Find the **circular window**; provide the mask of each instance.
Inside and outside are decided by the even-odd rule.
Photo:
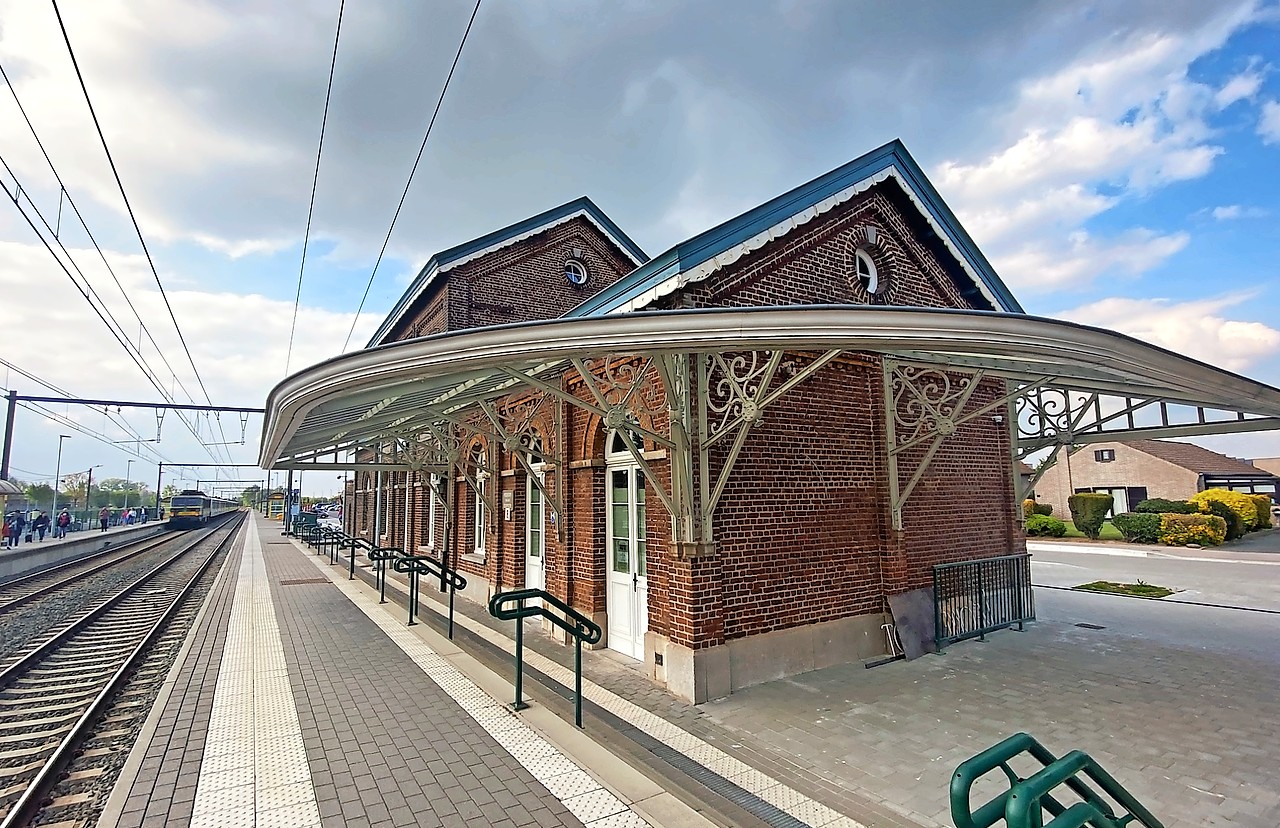
[[[574,286],[581,286],[586,284],[588,280],[588,272],[584,263],[576,259],[570,259],[565,262],[564,269],[564,274],[567,281]]]
[[[856,249],[854,253],[855,275],[857,283],[869,294],[873,295],[880,292],[881,286],[876,266],[870,256],[863,249]]]

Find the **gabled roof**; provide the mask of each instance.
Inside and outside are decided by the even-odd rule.
[[[493,251],[518,242],[577,217],[582,217],[593,224],[638,266],[648,260],[648,255],[587,197],[584,196],[482,236],[447,249],[432,256],[373,335],[366,347],[379,345],[401,319],[409,308],[439,274]]]
[[[1140,451],[1198,474],[1271,476],[1271,473],[1244,462],[1190,443],[1160,440],[1135,440],[1127,444]]]
[[[802,225],[884,180],[894,178],[996,311],[1023,313],[1024,311],[899,140],[895,140],[812,181],[682,243],[650,261],[566,314],[573,318],[637,310],[691,282],[697,282],[748,253]]]

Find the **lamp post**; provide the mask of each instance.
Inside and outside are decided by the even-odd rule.
[[[59,440],[53,490],[53,502],[49,514],[51,515],[56,511],[59,479],[60,473],[60,463],[63,441],[72,436],[63,434],[59,436]]]
[[[86,511],[91,509],[90,497],[91,493],[92,475],[93,469],[99,468],[104,464],[97,464],[87,469],[87,477],[85,489],[85,507]]]
[[[127,460],[125,485],[124,490],[125,496],[123,509],[127,510],[129,505],[129,490],[131,471],[131,465],[134,460],[132,459]]]

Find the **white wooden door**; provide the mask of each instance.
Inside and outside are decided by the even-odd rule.
[[[647,630],[647,598],[645,508],[645,486],[643,474],[636,465],[610,465],[607,469],[608,527],[608,586],[607,591],[608,647],[636,659],[643,659],[644,634]]]

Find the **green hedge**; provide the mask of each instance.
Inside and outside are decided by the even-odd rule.
[[[1112,509],[1114,502],[1112,495],[1103,493],[1080,493],[1069,496],[1068,503],[1074,527],[1094,541],[1098,539],[1107,514]]]
[[[1161,531],[1162,518],[1161,514],[1143,513],[1123,513],[1113,517],[1112,523],[1124,536],[1127,541],[1137,543],[1154,544],[1159,542]]]
[[[1050,504],[1037,504],[1034,507],[1036,515],[1047,516],[1051,516],[1053,512],[1053,506]]]
[[[1193,504],[1183,501],[1178,501],[1159,498],[1153,498],[1139,502],[1132,510],[1138,513],[1173,514],[1194,514],[1199,513],[1199,509]]]
[[[1054,537],[1064,537],[1066,533],[1066,525],[1062,520],[1045,515],[1036,514],[1026,520],[1025,528],[1027,536]]]

